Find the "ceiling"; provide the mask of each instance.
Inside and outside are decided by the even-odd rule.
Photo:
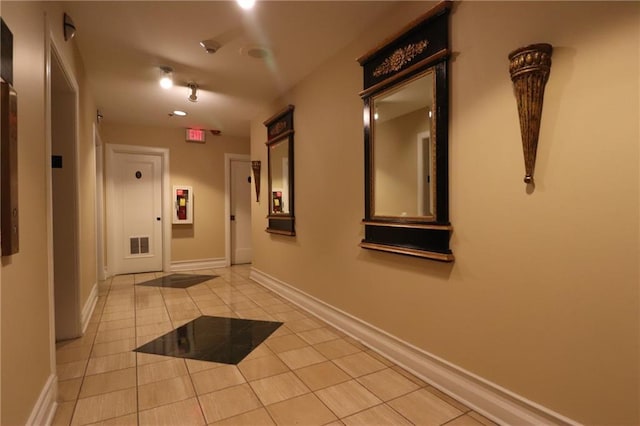
[[[89,85],[105,123],[129,123],[169,127],[192,127],[221,130],[224,135],[248,137],[250,122],[266,104],[277,98],[354,39],[392,7],[393,1],[258,1],[253,10],[244,12],[234,1],[66,1],[62,3],[65,12],[71,16],[77,29],[75,38],[84,63]],[[158,85],[162,66],[168,66],[174,69],[174,87],[166,91]],[[198,44],[201,40],[213,39],[222,45],[216,53],[210,55]],[[194,81],[199,87],[197,104],[187,100],[190,92],[186,85]],[[256,47],[267,49],[268,55],[264,58],[252,58],[246,51]],[[188,117],[169,116],[173,110],[185,110]]]

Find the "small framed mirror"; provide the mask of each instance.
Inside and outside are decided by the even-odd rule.
[[[448,209],[448,59],[450,54],[448,44],[448,18],[451,2],[442,2],[417,19],[395,36],[358,59],[364,70],[364,89],[360,94],[364,103],[365,167],[365,237],[360,245],[364,248],[446,261],[455,259],[449,247],[451,228]]]
[[[268,139],[266,143],[268,152],[268,193],[269,203],[267,232],[277,234],[295,236],[294,195],[293,151],[294,145],[293,112],[295,107],[290,105],[263,123],[267,128]]]

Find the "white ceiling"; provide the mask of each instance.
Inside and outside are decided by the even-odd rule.
[[[85,65],[91,90],[106,123],[131,123],[160,126],[217,129],[228,135],[248,137],[249,123],[266,103],[272,101],[307,75],[366,29],[392,6],[393,1],[258,1],[253,11],[245,12],[233,1],[73,1],[62,3],[65,10],[73,19],[77,30],[75,38]],[[174,88],[167,90],[159,87],[160,65],[174,68]],[[265,60],[252,58],[240,52],[252,46],[261,46],[272,50],[272,55]],[[207,39],[216,39],[222,46],[215,54],[207,54],[198,42]],[[197,103],[189,102],[186,83],[195,81],[200,87]],[[189,112],[187,117],[170,117],[169,113],[177,108]]]

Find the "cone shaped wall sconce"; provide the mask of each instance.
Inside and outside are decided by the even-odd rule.
[[[509,54],[510,65],[509,69],[517,102],[525,164],[525,173],[524,183],[533,183],[533,178],[539,134],[545,87],[549,77],[551,64],[552,46],[548,44],[534,44],[517,49]]]
[[[256,202],[259,202],[260,194],[261,161],[252,161],[251,163],[254,179],[255,188],[256,194]]]

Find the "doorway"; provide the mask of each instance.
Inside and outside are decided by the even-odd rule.
[[[168,149],[115,145],[107,145],[107,165],[106,169],[107,187],[107,226],[108,266],[110,275],[159,271],[166,270],[166,261],[169,257],[167,239],[171,232],[166,227],[171,221],[166,207],[168,180]]]
[[[50,102],[48,106],[50,114],[51,162],[51,198],[53,254],[53,275],[55,326],[55,341],[79,337],[82,333],[81,326],[78,249],[79,245],[78,218],[78,186],[77,163],[78,159],[77,128],[78,104],[77,88],[67,72],[52,43],[50,51]]]
[[[226,265],[252,263],[251,210],[251,189],[252,183],[250,159],[248,155],[232,154],[225,154],[225,176],[226,184],[225,217],[226,223],[225,227],[226,239]]]

